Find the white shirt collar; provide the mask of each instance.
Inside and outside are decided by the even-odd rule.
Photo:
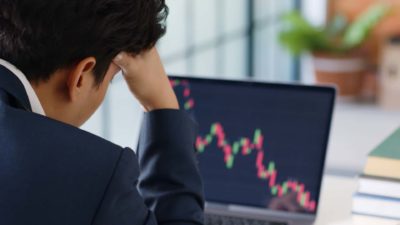
[[[32,111],[35,113],[45,116],[45,113],[40,101],[31,85],[24,74],[17,68],[15,66],[8,62],[2,59],[0,59],[0,65],[4,66],[5,67],[9,70],[20,80],[23,85],[28,96]]]

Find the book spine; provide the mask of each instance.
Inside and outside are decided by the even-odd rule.
[[[400,199],[400,181],[388,180],[381,179],[375,178],[371,178],[361,177],[359,181],[359,185],[358,192],[362,194],[373,195],[391,198],[395,198]]]
[[[354,225],[400,225],[400,220],[396,220],[385,218],[378,217],[365,215],[358,214],[354,214],[352,217],[352,221]]]
[[[353,199],[353,213],[358,214],[374,216],[380,217],[397,220],[400,219],[400,200],[396,199],[381,197],[369,195],[360,194],[356,194]]]

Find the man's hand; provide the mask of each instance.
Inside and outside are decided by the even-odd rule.
[[[127,83],[131,91],[147,112],[159,109],[179,109],[179,104],[167,76],[156,48],[150,50],[136,56],[132,56],[124,52],[120,53],[113,61],[116,65],[120,67]]]

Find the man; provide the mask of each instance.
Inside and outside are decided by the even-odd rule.
[[[167,9],[164,0],[0,0],[0,225],[119,225],[164,224],[173,225],[202,223],[203,198],[202,186],[194,156],[194,123],[179,108],[176,97],[171,88],[154,45],[165,32],[164,22],[167,14]],[[102,102],[110,82],[121,69],[130,90],[146,110],[136,155],[131,149],[125,149],[77,128],[89,118]]]

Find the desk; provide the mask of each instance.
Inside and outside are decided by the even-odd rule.
[[[353,194],[357,191],[358,183],[357,178],[336,176],[330,175],[326,175],[323,180],[322,191],[320,202],[320,206],[317,219],[315,225],[329,225],[336,222],[347,221],[351,219],[352,199]],[[345,225],[352,225],[346,223]]]
[[[367,158],[368,153],[374,149],[379,144],[395,130],[400,126],[400,111],[386,111],[374,105],[369,104],[341,103],[337,104],[334,117],[327,160],[327,168],[329,172],[350,175],[358,175],[363,171]]]
[[[328,154],[327,167],[328,171],[337,174],[356,175],[361,173],[365,165],[368,153],[373,149],[396,129],[400,124],[400,115],[399,111],[385,111],[374,105],[345,103],[341,102],[336,107],[332,132]],[[334,176],[328,174],[323,182],[323,187],[320,202],[320,211],[315,225],[352,225],[351,219],[352,199],[353,194],[356,192],[358,183],[356,177]]]

